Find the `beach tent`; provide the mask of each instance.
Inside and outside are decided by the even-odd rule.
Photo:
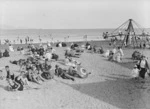
[[[129,19],[120,26],[114,30],[110,33],[106,32],[108,34],[103,34],[103,37],[106,38],[112,37],[118,39],[119,37],[121,41],[122,39],[121,44],[122,48],[124,46],[131,46],[136,47],[140,45],[142,43],[146,43],[148,41],[149,44],[149,36],[150,35],[146,34],[146,30],[140,25],[132,19]]]

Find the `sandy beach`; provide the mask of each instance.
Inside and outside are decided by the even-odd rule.
[[[150,13],[150,0],[0,0],[0,109],[150,109]]]
[[[132,79],[131,75],[131,71],[136,62],[130,59],[132,54],[136,49],[132,49],[124,48],[124,53],[125,55],[123,59],[123,63],[119,63],[111,62],[104,58],[101,54],[97,54],[84,52],[80,58],[75,59],[82,62],[82,66],[92,73],[88,78],[84,79],[75,78],[75,81],[66,80],[61,78],[56,77],[52,80],[45,82],[41,85],[38,85],[34,83],[31,83],[35,88],[19,92],[19,91],[12,92],[6,90],[7,82],[4,80],[0,80],[0,108],[3,109],[61,109],[149,109],[150,105],[149,103],[150,97],[150,81],[149,77],[144,84]],[[10,57],[6,58],[0,58],[0,66],[1,68],[9,65],[11,70],[17,75],[17,71],[19,70],[19,66],[10,64],[8,60],[17,60],[22,58],[26,58],[26,56],[19,54],[21,53],[16,51],[14,52],[10,52]],[[58,48],[54,47],[56,50],[56,54],[58,54],[60,59],[64,59],[64,53],[66,48]],[[150,56],[149,49],[138,49],[140,51],[147,56]],[[107,46],[107,42],[90,42],[97,45],[101,43],[105,43],[104,50],[112,48]],[[54,65],[60,63],[54,62],[52,64],[52,68],[54,71]],[[60,65],[64,68],[66,66]],[[147,62],[150,62],[149,58]],[[13,46],[18,46],[17,44]]]

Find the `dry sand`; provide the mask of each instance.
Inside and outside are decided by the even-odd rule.
[[[134,50],[132,49],[125,49],[124,52],[125,56],[123,60],[123,63],[119,64],[112,62],[107,61],[103,56],[99,54],[83,53],[77,60],[81,61],[83,66],[89,71],[93,72],[89,77],[85,79],[81,79],[75,78],[75,81],[65,80],[55,77],[56,79],[45,82],[41,85],[36,85],[38,84],[31,83],[36,89],[25,90],[20,92],[14,92],[6,91],[5,87],[7,86],[7,82],[4,80],[0,80],[0,109],[150,109],[150,83],[148,78],[145,84],[140,83],[132,79],[131,78],[131,71],[134,65],[133,61],[130,59],[131,55]],[[11,52],[11,56],[7,58],[0,58],[0,67],[4,67],[6,65],[10,65],[11,71],[17,72],[19,68],[18,66],[10,64],[8,60],[17,60],[21,58],[27,58],[24,56],[19,54],[19,52]],[[60,58],[64,58],[63,54],[65,48],[56,48],[56,53],[59,54]],[[141,50],[148,56],[150,56],[149,50]],[[53,67],[55,64],[53,62]]]

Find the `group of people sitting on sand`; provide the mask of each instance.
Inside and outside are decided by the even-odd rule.
[[[112,50],[108,50],[102,55],[107,58],[108,58],[109,62],[110,61],[122,62],[122,59],[124,55],[123,51],[121,47],[118,47],[117,50],[115,46]]]
[[[55,50],[51,47],[47,46],[47,47],[45,50],[43,46],[38,47],[40,48],[33,46],[35,45],[30,45],[28,48],[27,55],[28,53],[28,57],[27,59],[11,60],[10,63],[16,65],[20,67],[18,75],[10,70],[9,66],[5,66],[6,74],[7,72],[6,79],[9,85],[8,88],[8,90],[14,91],[19,90],[17,91],[22,91],[27,88],[33,88],[30,86],[30,82],[32,82],[36,83],[40,85],[45,81],[49,80],[54,78],[54,76],[60,77],[64,79],[68,79],[74,81],[75,79],[75,77],[80,78],[85,78],[89,76],[87,75],[92,74],[89,72],[81,66],[81,62],[77,61],[70,56],[71,55],[66,55],[66,52],[65,55],[65,59],[63,60],[64,64],[64,65],[69,66],[68,68],[64,68],[57,64],[56,64],[53,72],[52,68],[53,58],[52,54],[56,54],[55,53]],[[59,63],[58,57],[56,57],[55,60]],[[49,54],[50,52],[51,56],[47,54],[48,52]]]
[[[20,67],[19,73],[21,73],[18,76],[14,75],[15,74],[11,72],[9,68],[9,66],[4,67],[6,68],[7,75],[6,77],[8,82],[10,86],[10,89],[15,90],[13,89],[18,90],[22,90],[28,86],[29,86],[29,81],[32,82],[34,82],[38,84],[43,84],[41,83],[47,80],[52,79],[54,77],[54,73],[52,73],[51,68],[52,68],[51,64],[52,63],[47,60],[49,59],[44,59],[46,60],[42,63],[38,60],[37,60],[34,58],[29,58],[25,59],[21,59],[17,61],[15,59],[14,61],[10,61],[10,63],[17,65],[21,66]],[[19,88],[18,87],[21,87],[21,89]],[[14,86],[19,86],[17,87],[16,87]],[[16,85],[17,84],[19,85]]]
[[[43,45],[38,46],[40,47],[36,47],[33,45],[31,45],[27,48],[29,48],[27,55],[30,55],[31,57],[35,57],[39,59],[46,59],[51,60],[52,59],[57,61],[59,57],[55,52],[55,49],[50,46],[48,46],[44,48]]]

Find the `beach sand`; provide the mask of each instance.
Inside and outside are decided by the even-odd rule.
[[[140,83],[132,79],[131,78],[131,71],[135,63],[130,59],[132,54],[135,49],[129,49],[125,48],[124,51],[125,57],[124,55],[123,63],[118,64],[118,63],[108,61],[100,54],[96,54],[88,53],[84,52],[81,57],[76,59],[82,62],[82,66],[92,73],[88,78],[84,79],[75,78],[75,81],[65,80],[56,77],[52,80],[45,82],[41,85],[36,85],[38,84],[31,83],[34,88],[29,90],[25,90],[20,92],[19,91],[15,92],[6,91],[7,82],[4,80],[0,80],[0,109],[150,109],[150,81],[148,77],[145,84]],[[15,65],[10,64],[8,60],[16,60],[27,57],[22,55],[18,52],[11,52],[10,57],[6,58],[0,58],[0,68],[4,67],[5,65],[9,65],[11,70],[17,74],[19,67]],[[59,55],[60,59],[64,59],[64,53],[66,48],[55,48],[58,55]],[[138,49],[146,55],[146,56],[150,56],[150,53],[148,49],[142,50]],[[91,42],[98,45],[103,42]],[[52,63],[53,69],[56,62]],[[109,47],[103,49],[111,49]],[[150,62],[150,59],[147,60]],[[62,67],[66,66],[61,65]]]

